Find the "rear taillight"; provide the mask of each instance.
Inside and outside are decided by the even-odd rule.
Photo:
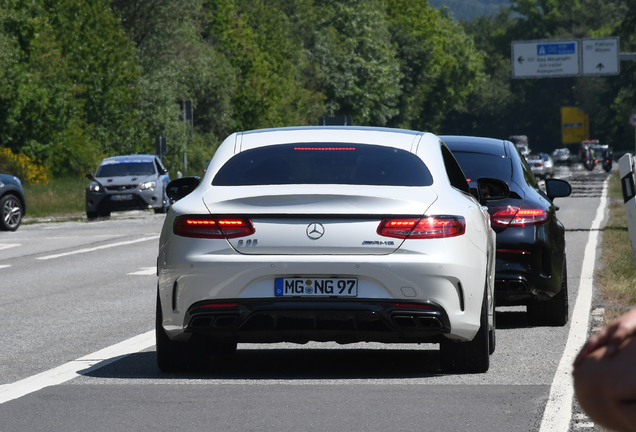
[[[530,208],[515,206],[509,206],[505,207],[494,207],[490,209],[491,219],[492,225],[501,227],[537,225],[547,223],[549,220],[549,215],[546,210],[538,208]]]
[[[377,230],[378,234],[385,237],[417,239],[425,239],[444,238],[458,236],[465,233],[465,219],[460,216],[451,216],[442,215],[420,218],[397,218],[383,219]]]
[[[175,219],[173,226],[173,233],[180,236],[198,238],[217,239],[232,238],[248,236],[254,233],[255,229],[250,219],[242,217],[208,216],[190,215],[188,216],[180,216]]]

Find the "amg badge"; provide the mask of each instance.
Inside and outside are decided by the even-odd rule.
[[[394,241],[364,241],[363,240],[362,245],[374,246],[372,245],[385,246],[392,246],[394,245]]]

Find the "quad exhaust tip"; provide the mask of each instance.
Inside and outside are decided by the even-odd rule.
[[[403,328],[408,328],[412,329],[419,328],[434,330],[438,330],[443,328],[441,321],[437,317],[429,316],[407,315],[394,315],[392,318],[393,323],[396,327]]]

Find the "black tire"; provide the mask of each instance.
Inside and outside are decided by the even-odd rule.
[[[21,202],[14,194],[6,194],[0,200],[0,231],[16,231],[20,225],[24,214],[24,210]]]
[[[169,206],[164,202],[161,208],[154,208],[154,213],[157,214],[164,214],[168,212],[168,210]]]
[[[495,320],[496,314],[493,310],[493,327],[489,329],[489,355],[491,355],[495,352],[496,346],[496,324]]]
[[[198,335],[192,335],[190,339],[186,342],[182,342],[172,341],[168,336],[162,326],[163,319],[159,296],[157,298],[156,321],[156,344],[157,364],[160,370],[167,373],[193,371],[202,371],[208,368],[210,364],[211,355],[226,355],[234,353],[237,348],[237,343],[233,342],[215,342],[211,339]]]
[[[185,370],[185,362],[183,348],[186,344],[173,341],[168,337],[163,328],[162,325],[163,318],[159,296],[157,297],[156,314],[156,346],[157,364],[160,370],[167,373]]]
[[[444,372],[463,373],[483,373],[488,371],[491,350],[490,345],[491,339],[494,339],[489,328],[488,319],[488,304],[487,295],[485,291],[481,309],[480,322],[480,328],[471,342],[456,342],[449,340],[440,343],[440,349],[441,367]]]
[[[545,301],[534,300],[527,305],[527,318],[529,326],[548,326],[557,327],[566,325],[569,317],[569,306],[567,280],[567,268],[565,258],[562,266],[564,267],[561,288],[560,292],[549,300]]]
[[[87,211],[86,214],[87,218],[89,221],[93,221],[97,219],[108,219],[110,218],[111,212],[91,212]]]
[[[210,357],[210,353],[201,348],[201,344],[197,344],[195,339],[187,342],[179,342],[171,340],[166,333],[162,326],[163,319],[159,296],[157,298],[156,323],[156,344],[157,364],[160,370],[167,373],[193,371],[199,371],[204,369],[209,363]]]

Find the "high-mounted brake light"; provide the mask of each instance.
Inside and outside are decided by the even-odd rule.
[[[377,230],[379,235],[387,237],[417,239],[426,239],[443,238],[459,236],[464,234],[466,226],[465,219],[460,216],[437,215],[420,218],[395,218],[383,219]]]
[[[538,208],[527,208],[516,206],[509,206],[505,207],[494,207],[490,209],[491,219],[492,225],[501,227],[516,226],[522,226],[537,225],[547,223],[549,220],[549,215],[546,210]]]
[[[352,151],[357,150],[353,147],[294,147],[294,150],[300,151],[304,150],[317,151]]]
[[[177,235],[185,237],[215,239],[234,238],[248,236],[254,233],[255,229],[250,219],[242,217],[207,216],[189,215],[187,216],[180,216],[175,219],[173,226],[173,233]]]

